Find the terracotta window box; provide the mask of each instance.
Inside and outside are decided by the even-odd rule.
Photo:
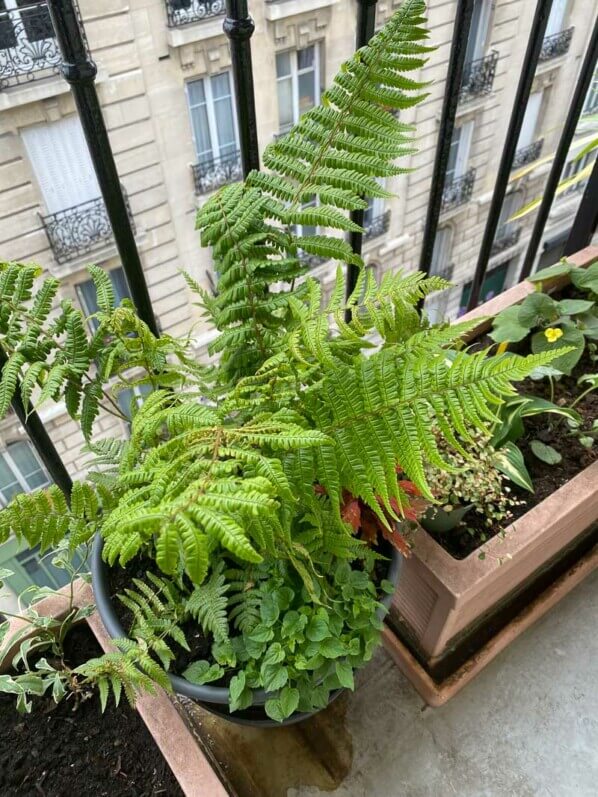
[[[413,677],[413,667],[419,662],[427,673],[442,672],[442,664],[458,649],[466,649],[468,641],[502,611],[528,585],[563,559],[583,539],[589,538],[585,550],[586,554],[595,542],[590,529],[598,518],[598,462],[595,462],[507,528],[504,535],[495,536],[462,560],[455,559],[422,528],[415,534],[413,556],[406,560],[388,621],[396,636],[388,630],[386,644],[394,655],[399,644],[402,669],[416,682],[423,673]],[[460,319],[493,316],[504,309],[523,300],[534,288],[531,283],[523,282],[508,290]],[[588,247],[568,260],[579,266],[588,266],[598,259],[598,247]],[[470,334],[470,340],[489,330],[491,322],[486,319]],[[557,290],[569,281],[561,278],[550,282],[548,290]]]

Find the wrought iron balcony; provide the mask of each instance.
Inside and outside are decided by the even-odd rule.
[[[383,213],[372,217],[369,221],[364,224],[364,239],[369,240],[382,235],[388,231],[390,224],[390,208]]]
[[[206,19],[223,15],[225,14],[225,0],[166,0],[167,21],[168,27],[177,27],[199,22]]]
[[[544,144],[544,140],[543,138],[517,150],[515,154],[512,166],[512,169],[516,169],[533,162],[539,158]]]
[[[298,252],[298,256],[301,262],[305,264],[311,268],[314,268],[327,262],[328,258],[321,256],[313,254],[308,253],[301,250]]]
[[[463,204],[469,201],[472,195],[475,179],[476,172],[475,168],[471,168],[463,175],[454,179],[449,183],[445,184],[442,195],[442,201],[441,210],[445,211]]]
[[[195,188],[196,195],[202,195],[210,192],[225,184],[237,181],[242,179],[242,171],[240,153],[239,149],[227,155],[215,158],[199,163],[192,165]]]
[[[451,263],[431,272],[430,276],[435,276],[440,277],[448,281],[452,280],[455,268],[454,263]]]
[[[498,228],[491,248],[491,256],[504,251],[516,245],[520,239],[522,228],[521,226],[504,225]]]
[[[459,94],[459,102],[466,102],[476,97],[490,93],[492,89],[499,54],[497,50],[493,50],[489,55],[472,61],[464,65],[463,77]]]
[[[16,84],[28,82],[40,77],[45,77],[59,72],[61,58],[46,2],[40,2],[0,12],[0,90]]]
[[[42,218],[57,264],[62,264],[87,254],[104,246],[112,240],[112,230],[103,199],[100,197],[43,217]],[[132,215],[127,201],[127,207],[132,221]]]
[[[573,34],[574,28],[572,27],[560,32],[544,38],[539,58],[541,63],[566,54],[569,49]]]

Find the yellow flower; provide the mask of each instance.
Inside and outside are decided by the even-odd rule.
[[[544,334],[549,343],[555,343],[561,336],[562,338],[563,333],[562,329],[558,328],[547,328],[544,332]]]

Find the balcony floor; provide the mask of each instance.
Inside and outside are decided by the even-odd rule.
[[[288,797],[451,797],[594,797],[598,778],[598,575],[596,571],[496,659],[471,684],[440,709],[427,708],[384,651],[380,652],[362,676],[360,687],[348,705],[347,728],[353,739],[353,760],[349,774],[333,792],[307,787],[288,790]]]

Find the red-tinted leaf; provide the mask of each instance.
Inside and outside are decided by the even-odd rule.
[[[414,496],[420,496],[421,493],[417,486],[412,482],[408,480],[399,480],[398,484],[403,491],[409,495]]]
[[[354,531],[356,531],[360,528],[361,522],[361,510],[358,498],[352,498],[351,500],[343,505],[341,512],[341,516],[343,520],[351,525]]]
[[[411,556],[411,550],[405,539],[396,528],[392,531],[383,526],[382,533],[385,539],[389,541],[403,556],[407,558]]]

